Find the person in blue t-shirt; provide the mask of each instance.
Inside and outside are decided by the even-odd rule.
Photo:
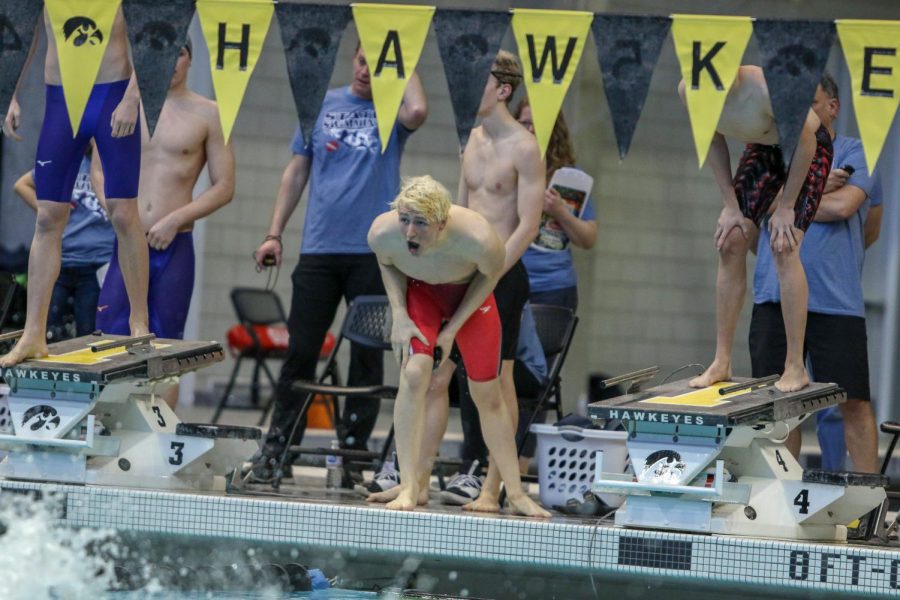
[[[856,471],[877,472],[877,429],[870,398],[865,315],[861,278],[865,248],[876,239],[881,200],[868,173],[860,140],[835,134],[833,125],[840,109],[837,85],[829,74],[824,74],[811,107],[833,138],[834,164],[816,215],[805,236],[800,255],[809,285],[808,315],[804,344],[814,381],[838,383],[846,392],[848,400],[839,407],[844,418],[846,443]],[[780,291],[766,227],[761,227],[753,288],[754,306],[749,337],[753,376],[760,377],[779,373],[784,362],[785,336],[780,304]],[[835,454],[833,439],[822,442],[825,468],[839,469],[843,458],[843,443]],[[786,445],[796,457],[800,449],[800,428],[793,431]],[[876,205],[875,221],[869,222],[868,216]]]
[[[532,304],[548,304],[567,307],[575,311],[578,303],[577,279],[570,245],[589,250],[594,246],[597,236],[597,226],[592,199],[588,197],[581,215],[576,215],[555,189],[550,188],[549,184],[555,171],[563,167],[575,167],[575,155],[565,118],[560,111],[550,138],[545,157],[548,187],[544,196],[544,214],[538,237],[526,251],[522,258],[529,276],[530,300]],[[514,116],[525,128],[534,134],[534,127],[531,108],[526,97],[518,106]],[[551,237],[556,242],[552,247],[540,241],[546,237]]]
[[[383,154],[372,97],[369,66],[359,44],[353,58],[351,85],[328,91],[310,140],[306,140],[298,126],[291,145],[293,155],[282,176],[268,233],[254,255],[260,268],[268,256],[279,266],[283,260],[281,235],[308,181],[309,193],[298,265],[292,275],[292,297],[288,323],[290,343],[273,399],[275,406],[268,434],[258,455],[254,457],[252,475],[256,480],[271,480],[274,465],[279,461],[304,398],[290,388],[297,379],[313,379],[321,345],[343,298],[349,303],[358,295],[385,294],[378,263],[367,242],[367,233],[376,216],[386,211],[400,189],[399,162],[407,139],[427,118],[427,101],[417,74],[410,76],[389,142]],[[348,400],[342,417],[344,438],[340,440],[342,448],[365,449],[381,404],[375,397]],[[362,348],[352,344],[347,385],[381,384],[383,376],[382,351]],[[301,422],[291,443],[299,443],[306,425]]]
[[[100,268],[108,264],[112,255],[115,233],[100,199],[95,189],[103,188],[92,184],[92,144],[83,158],[76,178],[70,203],[71,210],[62,238],[61,270],[53,288],[48,316],[47,331],[48,341],[55,342],[72,337],[72,333],[79,337],[94,332],[97,302],[100,290],[97,273]],[[16,182],[14,188],[17,194],[34,210],[38,208],[33,171],[29,171]],[[69,320],[74,320],[74,331],[69,330],[66,325]]]
[[[522,259],[529,277],[530,303],[563,306],[576,312],[578,303],[577,278],[571,251],[571,245],[588,250],[594,246],[597,236],[597,225],[592,200],[589,196],[580,215],[576,214],[555,189],[548,187],[554,173],[561,167],[574,167],[576,158],[565,116],[560,112],[552,131],[545,155],[547,189],[544,195],[544,207],[538,236],[525,252]],[[543,359],[543,373],[540,373],[519,355],[515,366],[516,388],[523,397],[535,397],[545,383],[547,365]],[[529,311],[530,325],[526,323],[526,314],[524,310],[519,339],[519,353],[533,345],[537,336],[533,320]],[[534,135],[532,111],[528,98],[524,98],[517,106],[514,115],[517,121]],[[522,440],[534,412],[523,408],[520,413],[517,438]],[[527,470],[528,458],[535,454],[535,439],[530,435],[522,451],[522,469]],[[553,241],[553,245],[541,241],[548,238]],[[531,362],[537,366],[541,362]],[[542,414],[536,420],[542,420]]]

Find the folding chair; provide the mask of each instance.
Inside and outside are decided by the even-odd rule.
[[[341,397],[377,397],[383,399],[395,399],[399,387],[387,385],[355,386],[344,386],[336,384],[337,362],[338,353],[345,340],[367,347],[390,351],[391,311],[387,296],[358,296],[350,304],[339,335],[323,370],[317,381],[299,380],[292,385],[295,390],[307,394],[287,439],[293,439],[296,429],[304,419],[316,395],[332,396],[335,406],[335,415],[337,415],[337,399]],[[275,488],[279,486],[287,457],[292,454],[336,454],[348,459],[369,460],[377,458],[384,463],[393,442],[394,431],[393,425],[380,453],[345,449],[339,450],[305,448],[300,446],[288,446],[282,455],[273,484]],[[339,420],[335,419],[338,436],[341,440],[344,436]],[[345,471],[349,461],[344,461]]]
[[[891,488],[890,481],[886,479],[885,484],[887,499],[881,510],[873,511],[869,524],[869,536],[882,534],[886,542],[888,534],[895,535],[900,527],[900,514],[897,515],[889,527],[885,528],[883,519],[889,508],[890,502],[900,500],[900,491]],[[880,423],[880,431],[892,436],[880,469],[880,475],[887,477],[887,472],[891,462],[894,451],[900,438],[900,423],[892,421],[888,421]]]
[[[517,448],[520,454],[530,432],[530,427],[537,416],[546,408],[554,408],[558,419],[562,419],[561,371],[568,353],[579,320],[572,310],[565,307],[550,305],[532,304],[531,307],[538,335],[547,361],[548,371],[546,382],[535,397],[523,397],[519,400],[535,407],[524,434],[517,444]]]
[[[276,385],[276,379],[266,363],[270,359],[283,359],[287,351],[288,336],[286,325],[286,317],[279,297],[273,290],[237,287],[232,289],[230,296],[239,322],[229,333],[229,346],[236,355],[236,359],[229,381],[210,423],[217,423],[233,389],[242,361],[246,358],[254,361],[250,390],[251,409],[259,406],[260,387],[260,371],[264,372],[274,389]],[[262,409],[258,425],[262,425],[271,407],[271,398]]]

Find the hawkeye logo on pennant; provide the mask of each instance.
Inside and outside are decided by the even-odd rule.
[[[68,19],[63,26],[63,32],[65,40],[75,47],[80,47],[86,43],[91,46],[95,46],[102,43],[104,38],[102,31],[99,29],[95,21],[85,16],[76,16]]]
[[[175,27],[168,23],[163,21],[149,21],[135,37],[136,44],[146,47],[158,52],[171,47],[176,43],[178,36]]]
[[[114,34],[114,24],[120,5],[120,0],[45,0],[44,4],[51,26],[59,60],[59,74],[64,91],[66,108],[69,118],[73,137],[77,135],[85,107],[98,74],[107,45]]]

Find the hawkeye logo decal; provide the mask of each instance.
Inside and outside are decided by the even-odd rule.
[[[25,412],[22,422],[22,427],[27,428],[31,431],[40,431],[38,430],[52,431],[58,428],[60,424],[60,419],[57,412],[53,407],[45,405],[38,405],[32,407]]]

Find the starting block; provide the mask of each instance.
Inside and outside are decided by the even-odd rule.
[[[626,495],[626,500],[616,513],[615,523],[620,526],[805,540],[846,541],[848,524],[884,503],[886,478],[882,475],[804,470],[783,445],[790,431],[815,411],[847,401],[845,392],[835,384],[814,383],[800,391],[785,393],[772,386],[770,380],[735,380],[700,389],[690,388],[686,379],[588,405],[588,415],[596,421],[620,420],[628,433],[627,446],[635,475],[603,472],[602,455],[598,453],[593,491]]]
[[[49,356],[0,370],[9,388],[7,401],[12,431],[0,433],[0,449],[9,452],[0,465],[0,478],[185,490],[225,490],[225,475],[235,471],[258,447],[259,429],[183,423],[158,395],[176,383],[179,375],[222,360],[224,356],[220,343],[117,336],[99,333],[50,345]]]

